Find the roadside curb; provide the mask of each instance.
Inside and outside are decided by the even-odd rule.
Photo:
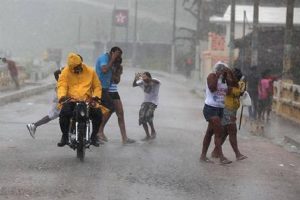
[[[56,83],[49,83],[47,84],[38,86],[22,90],[16,91],[13,93],[0,97],[0,106],[4,105],[8,103],[17,101],[25,97],[26,97],[38,94],[39,93],[45,92],[47,90],[52,89],[55,87]]]

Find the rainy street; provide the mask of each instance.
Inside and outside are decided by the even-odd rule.
[[[300,0],[0,0],[0,200],[300,200]],[[102,122],[109,118],[104,130],[104,138]],[[224,144],[222,139],[229,134]],[[109,111],[115,111],[110,118]]]
[[[263,200],[268,199],[297,200],[300,194],[300,159],[299,154],[291,153],[279,146],[273,144],[268,140],[258,136],[253,136],[243,129],[238,134],[239,145],[242,152],[250,158],[242,161],[235,161],[235,157],[228,141],[224,146],[225,155],[234,162],[226,166],[218,164],[218,160],[213,164],[199,162],[201,144],[207,124],[202,115],[203,99],[196,95],[191,93],[184,79],[168,75],[164,73],[153,73],[153,76],[161,80],[160,103],[155,114],[155,119],[158,135],[155,140],[147,142],[140,141],[144,136],[144,130],[137,124],[139,106],[143,97],[141,89],[131,87],[134,74],[137,69],[125,69],[120,86],[120,93],[124,106],[127,132],[130,138],[137,139],[137,143],[129,145],[122,145],[115,115],[111,119],[105,131],[109,141],[98,148],[93,147],[87,152],[84,164],[78,160],[74,151],[67,147],[59,148],[55,145],[60,140],[60,130],[57,120],[37,128],[36,139],[31,138],[25,125],[42,117],[48,112],[52,90],[2,106],[0,117],[1,128],[0,141],[0,199],[18,200],[23,199],[45,200],[60,199],[84,199],[131,200],[152,199],[156,200],[225,199]]]

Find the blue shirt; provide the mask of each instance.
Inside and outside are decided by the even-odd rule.
[[[112,69],[110,68],[108,68],[108,71],[106,73],[102,72],[103,65],[108,67],[109,61],[109,54],[107,53],[103,53],[105,54],[100,55],[96,62],[96,72],[100,81],[101,81],[102,87],[104,89],[108,89],[110,87],[112,76]]]

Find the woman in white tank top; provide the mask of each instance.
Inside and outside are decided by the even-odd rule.
[[[228,89],[227,84],[227,74],[226,70],[229,67],[225,63],[219,62],[214,66],[214,72],[209,74],[207,78],[206,87],[206,94],[205,105],[203,110],[204,118],[208,121],[208,125],[205,136],[203,141],[203,145],[202,152],[200,158],[201,161],[212,163],[212,161],[207,158],[207,153],[213,133],[215,136],[215,148],[219,156],[221,164],[227,164],[231,163],[223,154],[222,150],[222,146],[221,129],[222,129],[221,120],[223,114],[224,104],[224,99],[226,95]]]

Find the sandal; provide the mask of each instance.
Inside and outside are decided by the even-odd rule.
[[[232,163],[233,162],[229,160],[226,158],[222,158],[224,159],[220,160],[220,164],[224,165]]]
[[[129,138],[128,137],[126,141],[123,141],[124,146],[126,144],[131,144],[137,142],[134,140]]]
[[[248,157],[244,155],[240,155],[239,158],[238,156],[236,160],[239,161],[243,160],[248,158]]]
[[[214,162],[206,157],[207,158],[200,158],[200,162],[209,163],[214,163]]]
[[[102,137],[99,136],[99,140],[103,141],[104,142],[108,142],[108,140],[106,136],[105,135]]]

